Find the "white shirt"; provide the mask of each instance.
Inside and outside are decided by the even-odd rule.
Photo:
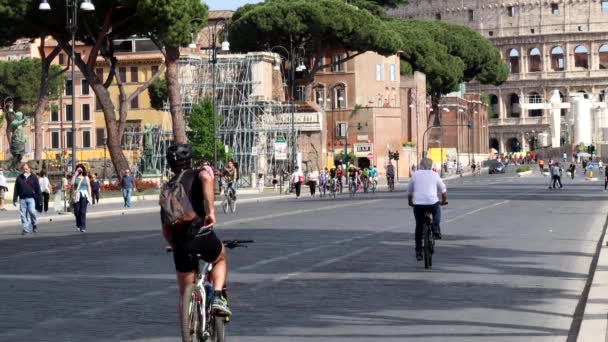
[[[309,175],[309,180],[312,181],[318,182],[319,178],[319,172],[317,171],[312,171]]]
[[[3,173],[4,172],[0,172],[0,186],[4,187],[8,187],[7,181]]]
[[[299,171],[296,171],[291,175],[290,182],[294,184],[297,183],[299,183],[299,178],[300,176],[304,177],[303,176],[302,172],[298,170]]]
[[[413,194],[413,201],[414,205],[431,205],[439,202],[438,192],[446,193],[447,189],[445,184],[437,173],[431,170],[419,170],[414,173],[408,185],[408,192]]]
[[[45,176],[46,177],[41,177],[39,178],[39,182],[40,188],[43,193],[50,193],[50,189],[49,185],[50,185],[49,179]]]

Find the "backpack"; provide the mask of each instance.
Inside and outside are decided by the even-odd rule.
[[[189,195],[181,181],[182,178],[186,172],[193,171],[191,170],[182,170],[179,175],[174,176],[170,181],[163,185],[160,193],[159,202],[161,209],[161,220],[163,224],[173,227],[180,227],[190,223],[196,219],[197,215],[193,208]]]

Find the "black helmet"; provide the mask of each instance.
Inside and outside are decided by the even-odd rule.
[[[177,143],[179,144],[174,144],[169,147],[166,154],[167,162],[172,165],[182,162],[187,161],[192,159],[192,146],[189,144],[185,144]]]

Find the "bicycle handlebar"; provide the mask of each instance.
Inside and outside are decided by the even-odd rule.
[[[247,244],[252,243],[255,241],[253,240],[224,240],[222,242],[225,247],[229,249],[233,249],[236,248],[241,247],[248,248]],[[171,246],[167,246],[165,250],[168,254],[169,253],[173,252],[173,248]]]

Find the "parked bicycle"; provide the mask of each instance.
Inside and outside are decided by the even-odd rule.
[[[182,303],[181,324],[182,342],[225,342],[225,325],[229,320],[230,316],[221,316],[217,314],[212,310],[211,305],[214,299],[213,282],[210,276],[213,264],[202,261],[201,255],[191,256],[198,260],[199,264],[196,277],[194,283],[187,286],[185,290]],[[229,249],[233,249],[239,247],[248,247],[246,246],[254,240],[228,240],[223,242],[224,246]],[[227,298],[226,290],[224,289],[222,295]],[[167,248],[167,252],[172,252],[171,248]]]
[[[221,204],[224,213],[227,214],[228,212],[235,213],[236,211],[236,193],[233,187],[228,187],[228,183],[224,181],[222,181],[223,194],[224,194]]]

